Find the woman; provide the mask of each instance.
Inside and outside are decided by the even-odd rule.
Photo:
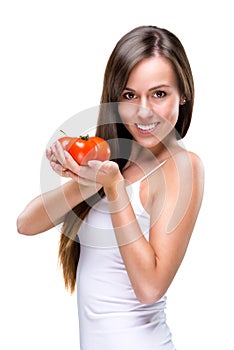
[[[111,55],[106,68],[98,124],[95,135],[105,138],[111,146],[111,160],[104,162],[90,161],[87,166],[79,166],[63,148],[59,142],[55,142],[47,152],[52,169],[60,175],[72,179],[59,187],[34,199],[19,216],[17,224],[19,233],[31,235],[46,231],[55,225],[63,222],[59,253],[66,286],[73,292],[77,281],[77,288],[81,350],[127,349],[168,350],[175,349],[165,315],[166,293],[184,257],[200,208],[203,192],[203,166],[198,156],[184,149],[180,141],[186,134],[191,121],[194,98],[193,78],[188,60],[182,45],[175,35],[166,30],[152,26],[141,26],[130,31],[118,42]]]

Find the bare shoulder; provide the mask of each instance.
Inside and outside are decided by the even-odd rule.
[[[204,166],[202,160],[196,153],[189,151],[184,151],[187,153],[187,157],[189,158],[191,165],[193,168],[193,169],[202,173],[204,173]]]
[[[201,158],[196,154],[185,150],[181,150],[168,159],[168,161],[162,166],[162,175],[159,189],[153,197],[151,210],[152,222],[157,226],[163,227],[163,231],[170,232],[178,230],[185,230],[181,227],[186,227],[185,231],[190,234],[195,223],[202,202],[204,187],[204,167]]]
[[[163,169],[163,175],[165,187],[164,187],[167,194],[166,198],[170,201],[176,200],[180,197],[187,196],[186,202],[193,198],[195,202],[196,201],[200,202],[203,196],[204,186],[204,167],[203,163],[201,159],[196,153],[185,150],[181,150],[175,154],[164,164]],[[184,198],[181,202],[185,200]]]
[[[202,179],[204,178],[204,166],[202,160],[196,153],[189,151],[185,150],[181,150],[168,159],[169,160],[165,163],[164,170],[165,171],[164,175],[171,177],[171,176],[175,176],[175,173],[180,174],[180,176],[184,177],[189,174]]]

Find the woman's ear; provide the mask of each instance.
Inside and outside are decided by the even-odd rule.
[[[180,105],[184,105],[186,102],[187,101],[186,96],[182,95],[180,99]]]

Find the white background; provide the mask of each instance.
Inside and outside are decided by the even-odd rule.
[[[41,160],[47,143],[56,128],[66,120],[78,112],[99,104],[104,70],[108,58],[115,44],[124,33],[139,25],[150,24],[167,28],[176,34],[185,46],[194,74],[196,89],[196,101],[192,124],[185,141],[186,148],[199,154],[203,160],[206,171],[205,195],[199,218],[185,259],[168,293],[168,321],[178,350],[234,349],[232,316],[234,311],[233,291],[233,146],[232,138],[233,116],[233,23],[231,1],[204,1],[200,3],[185,1],[113,1],[9,0],[0,2],[0,105],[1,127],[1,230],[0,263],[1,288],[0,309],[1,327],[0,348],[6,350],[68,349],[79,350],[78,325],[76,299],[65,292],[60,271],[57,267],[57,256],[59,232],[55,229],[39,236],[29,237],[18,235],[15,222],[18,215],[27,203],[40,192],[40,172]]]

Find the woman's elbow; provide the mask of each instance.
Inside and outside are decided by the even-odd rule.
[[[144,290],[138,293],[136,293],[136,296],[140,303],[143,304],[153,304],[157,302],[162,298],[165,293],[164,291],[152,289],[152,291],[150,288],[147,290],[144,289]]]
[[[25,217],[23,213],[22,214],[21,213],[17,219],[16,224],[18,233],[24,235],[34,235],[33,231],[34,230],[30,229],[30,226]]]

